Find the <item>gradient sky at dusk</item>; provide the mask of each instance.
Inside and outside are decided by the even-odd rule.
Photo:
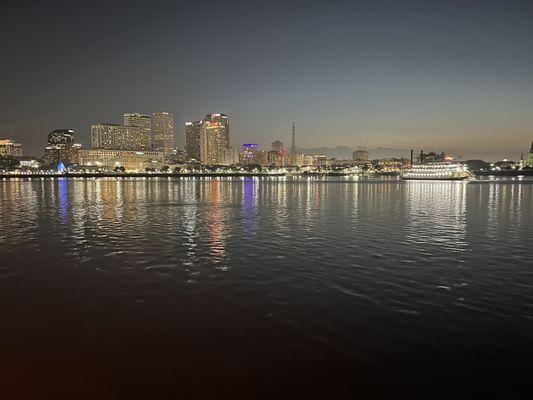
[[[76,129],[78,142],[88,145],[90,123],[101,122],[121,123],[122,112],[174,112],[178,145],[183,146],[184,121],[202,118],[207,112],[225,112],[230,116],[232,145],[253,141],[265,145],[278,138],[289,144],[291,121],[296,121],[300,147],[347,145],[355,148],[361,142],[370,148],[441,150],[490,159],[518,156],[528,150],[533,138],[533,1],[379,1],[222,1],[34,2],[4,0],[0,6],[0,137],[10,137],[24,144],[25,154],[41,155],[48,131],[65,127]]]

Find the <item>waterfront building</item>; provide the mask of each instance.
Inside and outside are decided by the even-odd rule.
[[[134,113],[125,113],[123,116],[123,125],[126,127],[138,127],[139,129],[137,132],[138,136],[137,141],[135,148],[139,150],[151,150],[152,122],[151,115],[146,114]]]
[[[283,142],[277,140],[272,142],[271,151],[268,152],[266,156],[268,165],[271,165],[279,167],[284,166],[290,163],[290,158],[285,150]]]
[[[22,144],[14,142],[13,140],[9,139],[0,139],[0,156],[4,157],[13,158],[22,157]]]
[[[266,166],[269,163],[268,152],[264,150],[260,150],[259,158],[260,160],[260,165]]]
[[[258,144],[252,143],[244,143],[242,147],[241,151],[239,155],[239,164],[261,164],[261,153]]]
[[[505,159],[503,160],[501,160],[494,163],[493,164],[494,167],[499,170],[510,170],[515,168],[516,166],[516,162],[511,160]]]
[[[312,156],[305,155],[304,160],[304,164],[302,165],[308,166],[312,166],[314,163],[314,157]]]
[[[305,161],[305,154],[295,154],[291,156],[291,165],[294,166],[300,166],[304,165]]]
[[[267,153],[268,165],[271,165],[279,167],[285,166],[289,164],[290,158],[285,151],[276,151],[272,150]]]
[[[374,168],[379,171],[386,172],[397,172],[404,168],[408,168],[410,165],[410,160],[402,158],[403,159],[391,158],[382,158],[374,162]]]
[[[154,151],[162,151],[168,159],[174,149],[174,115],[167,112],[155,112],[152,116],[152,146]]]
[[[225,150],[225,160],[224,164],[229,165],[235,165],[239,163],[239,154],[237,150],[231,147]]]
[[[319,167],[325,166],[328,165],[327,161],[328,161],[326,156],[324,155],[314,155],[313,158],[313,165]]]
[[[19,162],[20,167],[28,169],[36,169],[40,167],[41,166],[41,162],[35,158],[30,156],[22,156],[17,158]]]
[[[79,150],[82,145],[76,145],[74,141],[74,131],[71,129],[58,129],[51,132],[47,137],[47,143],[43,158],[48,165],[56,166],[61,161],[65,164],[71,164],[79,162],[78,161]]]
[[[272,150],[268,152],[268,164],[274,166],[279,167],[283,166],[284,161],[282,153],[279,151]]]
[[[368,161],[369,159],[369,154],[367,150],[360,148],[359,149],[354,151],[352,159],[355,161]]]
[[[114,124],[99,123],[91,126],[91,147],[95,149],[122,150],[135,150],[140,151],[144,149],[140,140],[142,128],[137,126],[126,126]]]
[[[200,159],[203,164],[210,165],[223,164],[225,161],[226,151],[229,147],[229,122],[228,118],[225,114],[214,113],[210,114],[207,114],[203,121],[200,136]]]
[[[185,123],[185,147],[186,155],[189,160],[193,160],[200,161],[200,138],[203,122],[204,121],[193,121]]]
[[[118,167],[124,167],[126,171],[143,172],[146,168],[157,169],[161,168],[164,164],[164,152],[146,151],[120,150],[112,149],[86,149],[79,152],[80,165],[87,166],[98,167],[99,169],[111,171]]]

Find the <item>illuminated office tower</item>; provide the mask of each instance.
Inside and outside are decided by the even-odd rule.
[[[268,164],[278,166],[283,166],[289,163],[289,157],[287,157],[287,152],[285,151],[283,142],[277,140],[272,143],[272,150],[268,154]]]
[[[167,112],[155,112],[152,116],[152,146],[154,151],[160,151],[164,152],[166,158],[170,157],[174,149],[174,115]]]
[[[228,118],[225,114],[213,113],[206,116],[203,121],[200,137],[200,156],[201,162],[207,165],[213,165],[225,163],[226,150],[229,148],[229,123]]]
[[[199,161],[200,159],[200,137],[203,121],[194,121],[192,122],[186,122],[185,127],[186,131],[185,134],[185,138],[186,142],[185,147],[186,155],[189,160],[193,159]]]
[[[135,150],[139,151],[143,149],[139,140],[141,136],[141,127],[135,126],[126,126],[114,124],[100,123],[91,126],[91,148],[96,149],[125,150]]]
[[[151,136],[152,128],[151,115],[146,114],[132,113],[125,113],[123,116],[123,125],[126,127],[140,127],[139,131],[138,144],[136,147],[140,150],[150,150],[151,146]]]
[[[49,165],[57,165],[60,161],[66,164],[78,162],[77,158],[78,152],[80,146],[74,144],[74,131],[71,129],[59,129],[51,132],[47,137],[47,144],[45,148],[44,159]]]

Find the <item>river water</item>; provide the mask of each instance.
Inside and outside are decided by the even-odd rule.
[[[8,398],[76,398],[257,397],[283,393],[307,398],[356,393],[405,395],[418,390],[512,386],[528,382],[533,363],[533,181],[520,178],[471,182],[405,182],[394,179],[373,180],[334,178],[242,178],[220,179],[134,178],[0,180],[0,371]]]

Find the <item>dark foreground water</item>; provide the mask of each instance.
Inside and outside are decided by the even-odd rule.
[[[0,394],[2,398],[197,398],[316,397],[388,395],[409,397],[414,393],[450,393],[463,398],[485,389],[503,389],[509,394],[530,380],[533,367],[533,182],[514,180],[478,183],[374,181],[295,179],[125,179],[0,181]]]

